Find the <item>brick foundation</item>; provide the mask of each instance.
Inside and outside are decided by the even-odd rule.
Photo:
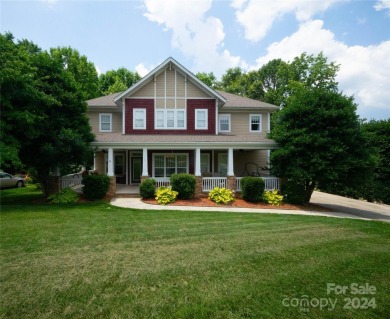
[[[204,197],[202,183],[202,177],[200,176],[195,176],[196,182],[195,189],[195,193],[194,198],[197,198]]]
[[[109,198],[115,197],[116,191],[116,178],[117,177],[114,176],[110,177],[110,183],[108,191],[106,195],[106,196],[111,197]]]

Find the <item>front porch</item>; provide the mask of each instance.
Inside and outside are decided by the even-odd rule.
[[[217,147],[211,148],[206,146],[193,148],[183,145],[169,148],[155,147],[129,148],[113,148],[101,149],[95,153],[95,170],[101,174],[106,174],[114,179],[116,185],[114,194],[121,196],[139,194],[139,185],[142,180],[149,178],[156,180],[156,186],[170,186],[170,176],[175,173],[186,173],[193,174],[197,179],[196,195],[205,195],[215,187],[225,187],[237,192],[241,192],[241,179],[245,176],[258,176],[264,178],[266,190],[279,189],[279,179],[269,175],[269,158],[272,147],[265,145],[248,146],[244,148],[232,147]]]
[[[228,181],[228,177],[203,177],[200,179],[201,185],[202,195],[207,197],[207,193],[216,187],[221,187],[228,188],[229,184]],[[135,196],[139,195],[139,185],[116,184],[116,193],[114,193],[120,197],[123,196]],[[262,177],[265,183],[265,189],[270,191],[275,189],[280,190],[280,185],[279,178],[270,176],[266,177]],[[156,181],[156,188],[163,186],[167,187],[170,186],[170,178],[155,178],[151,177]],[[237,192],[241,192],[241,181],[242,177],[236,177],[232,178],[233,184],[235,181],[235,186],[233,186],[233,190]]]

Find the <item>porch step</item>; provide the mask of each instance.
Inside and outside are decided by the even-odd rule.
[[[116,193],[115,196],[117,198],[140,198],[140,195],[139,194],[125,193]]]

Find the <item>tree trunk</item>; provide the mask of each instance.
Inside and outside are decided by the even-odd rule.
[[[309,203],[313,192],[316,186],[316,183],[314,181],[306,180],[305,184],[305,203]]]

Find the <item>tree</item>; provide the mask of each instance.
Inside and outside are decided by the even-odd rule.
[[[196,74],[196,77],[209,87],[213,89],[217,89],[218,87],[218,83],[216,78],[213,72],[208,73],[204,72],[200,72]]]
[[[140,80],[141,78],[137,72],[134,73],[124,68],[120,68],[117,70],[110,70],[105,73],[99,76],[99,95],[106,95],[123,91],[127,89]]]
[[[378,162],[374,170],[372,187],[363,189],[363,191],[360,195],[364,198],[380,201],[386,204],[390,204],[390,119],[382,120],[377,121],[373,120],[362,124],[362,130],[369,140],[369,144],[373,146],[376,150],[378,158]]]
[[[224,75],[222,77],[221,81],[219,85],[221,89],[225,91],[230,93],[235,94],[242,96],[244,96],[245,89],[244,80],[244,72],[241,68],[237,67],[236,68],[232,68],[228,69]]]
[[[48,195],[48,180],[50,173],[59,168],[64,172],[77,165],[84,164],[91,158],[92,152],[89,144],[94,138],[86,114],[87,105],[84,101],[84,95],[71,72],[66,69],[63,62],[49,53],[41,50],[34,44],[25,40],[14,43],[12,34],[0,35],[1,51],[1,105],[2,115],[1,119],[2,155],[5,148],[7,156],[1,158],[1,167],[23,167],[35,171],[46,195]]]
[[[284,100],[284,97],[288,82],[288,71],[286,71],[288,64],[280,59],[274,59],[269,62],[261,67],[258,71],[259,80],[261,81],[264,94],[263,100],[268,103],[280,106]]]
[[[75,81],[79,91],[83,94],[83,99],[86,100],[94,98],[99,96],[98,87],[98,75],[95,67],[93,63],[88,61],[86,56],[82,55],[76,50],[69,47],[59,47],[50,49],[50,53],[52,58],[56,59],[62,63],[65,71],[69,72],[73,77]]]
[[[334,186],[345,186],[352,187],[366,182],[374,163],[371,149],[360,128],[359,120],[356,114],[356,106],[352,99],[332,90],[322,87],[310,87],[300,86],[295,89],[293,94],[288,97],[285,107],[274,116],[274,127],[269,136],[275,140],[280,147],[271,154],[271,163],[273,172],[278,176],[283,176],[296,183],[304,185],[305,193],[305,202],[309,201],[313,190],[317,187],[325,189]]]

